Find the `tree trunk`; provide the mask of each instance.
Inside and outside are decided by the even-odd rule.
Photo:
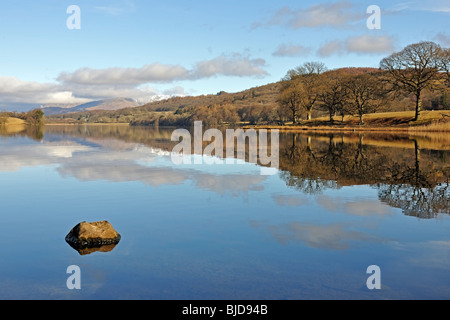
[[[413,121],[417,121],[419,120],[422,109],[422,102],[421,91],[418,91],[416,94],[416,105],[415,116],[415,120]]]
[[[360,118],[360,122],[359,125],[364,125],[363,116],[363,114],[359,114]]]
[[[307,110],[307,121],[310,121],[312,118],[312,112],[309,108],[309,110]]]
[[[311,144],[312,140],[310,136],[308,136],[307,141],[307,151],[310,152],[311,150]]]
[[[419,145],[416,139],[414,139],[415,147],[415,172],[415,182],[416,186],[419,185],[420,171],[420,150]]]

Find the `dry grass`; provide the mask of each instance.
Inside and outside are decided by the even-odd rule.
[[[13,118],[10,117],[6,118],[2,118],[0,122],[0,129],[1,133],[6,134],[12,134],[19,133],[25,130],[26,128],[26,122],[23,120],[17,118]]]
[[[409,128],[409,132],[415,133],[420,132],[450,132],[450,117],[449,120],[445,121],[435,121],[429,124],[418,126],[413,126]]]
[[[5,124],[9,126],[12,125],[24,125],[26,124],[24,120],[16,118],[9,117],[5,119]]]
[[[350,131],[357,132],[371,131],[398,132],[420,131],[435,132],[445,132],[450,131],[450,124],[447,122],[450,121],[450,111],[423,111],[419,120],[414,122],[415,112],[399,112],[379,113],[369,114],[364,116],[364,125],[359,125],[359,117],[353,116],[346,116],[343,122],[341,117],[334,117],[334,123],[329,123],[329,117],[324,117],[316,118],[310,121],[304,121],[301,125],[271,126],[257,126],[257,128],[264,129],[277,129],[281,131],[303,131],[326,132],[335,131],[346,132]],[[251,125],[246,128],[254,128]]]

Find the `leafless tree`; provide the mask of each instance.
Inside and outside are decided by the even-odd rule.
[[[327,68],[324,63],[320,62],[307,62],[295,69],[289,71],[284,79],[286,81],[292,81],[297,83],[296,86],[299,91],[299,95],[300,99],[299,103],[301,108],[305,110],[307,114],[307,120],[312,120],[312,112],[315,105],[317,101],[319,92],[319,88],[321,79],[319,76],[327,70]]]
[[[357,113],[360,119],[360,125],[364,124],[363,118],[365,114],[375,111],[381,105],[383,96],[383,82],[374,75],[370,74],[363,74],[361,75],[353,76],[347,79],[344,83],[348,99],[349,108],[352,112]]]
[[[415,117],[416,122],[419,119],[422,107],[422,91],[426,88],[430,88],[439,75],[440,64],[442,49],[439,45],[433,42],[421,42],[407,46],[401,51],[393,54],[388,57],[383,59],[380,64],[381,69],[386,71],[391,75],[393,84],[395,88],[401,90],[414,94],[416,98]]]

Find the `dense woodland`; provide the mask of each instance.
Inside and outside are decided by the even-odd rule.
[[[333,123],[337,115],[343,118],[348,115],[358,116],[360,125],[364,124],[364,115],[371,113],[384,112],[415,111],[415,120],[420,120],[421,110],[450,110],[450,48],[444,48],[432,42],[424,42],[410,45],[382,60],[379,68],[343,68],[329,71],[322,62],[308,62],[288,71],[285,77],[278,82],[236,93],[221,92],[215,95],[208,95],[193,97],[178,97],[152,103],[136,108],[130,108],[114,111],[94,111],[48,116],[50,122],[101,123],[128,123],[132,125],[177,126],[189,126],[199,119],[207,126],[244,123],[251,124],[273,124],[280,125],[304,123],[325,116]]]

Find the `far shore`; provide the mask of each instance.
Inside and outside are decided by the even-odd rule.
[[[127,123],[85,123],[61,122],[46,122],[45,126],[70,126],[89,125],[93,125],[97,126],[101,125],[108,126],[114,125],[115,126],[128,126],[131,124]]]
[[[343,120],[341,116],[333,117],[333,122],[330,121],[329,117],[322,117],[307,121],[301,121],[297,124],[287,123],[283,125],[259,125],[241,124],[243,129],[255,129],[278,130],[282,132],[314,132],[318,133],[337,132],[342,132],[346,133],[355,132],[368,132],[413,134],[423,132],[423,133],[430,132],[450,132],[450,110],[444,110],[440,111],[422,111],[421,117],[418,121],[414,121],[414,111],[382,113],[367,114],[363,118],[364,124],[360,125],[360,119],[356,116],[345,116]],[[46,121],[45,125],[50,126],[75,126],[79,125],[96,126],[129,126],[129,123],[99,123],[77,122],[50,122]],[[24,125],[27,123],[21,119],[9,118],[3,125],[10,126]]]

